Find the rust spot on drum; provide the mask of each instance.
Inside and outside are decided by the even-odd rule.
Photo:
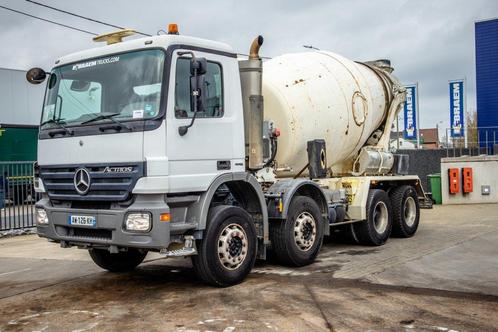
[[[295,80],[294,83],[294,85],[298,85],[297,84],[305,82],[305,80],[303,79],[298,79],[300,80]]]
[[[347,137],[349,130],[349,123],[346,128],[345,134]]]

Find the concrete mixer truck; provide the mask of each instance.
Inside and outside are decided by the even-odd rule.
[[[425,198],[418,176],[407,175],[407,157],[387,151],[391,125],[405,99],[405,91],[393,75],[390,61],[354,62],[331,52],[319,51],[282,55],[263,62],[258,52],[264,40],[260,35],[251,44],[249,58],[239,58],[230,46],[223,43],[179,35],[176,25],[170,25],[168,34],[122,41],[133,30],[122,30],[93,38],[107,45],[61,57],[50,72],[35,67],[26,73],[27,80],[35,85],[47,80],[38,141],[38,160],[34,170],[35,186],[42,199],[35,204],[38,235],[65,248],[76,247],[86,249],[96,265],[113,272],[132,270],[142,262],[149,251],[168,257],[191,256],[194,272],[206,283],[222,287],[239,283],[248,275],[256,260],[271,257],[283,265],[302,266],[313,263],[325,238],[336,230],[361,245],[380,246],[392,235],[406,238],[414,235],[419,224],[420,204]]]

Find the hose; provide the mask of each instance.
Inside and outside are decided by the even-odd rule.
[[[278,146],[277,141],[277,137],[272,137],[271,139],[272,149],[272,153],[270,157],[266,163],[264,164],[262,168],[265,168],[271,165],[275,159],[277,152]]]

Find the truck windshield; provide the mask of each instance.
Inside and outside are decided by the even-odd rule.
[[[55,128],[63,126],[93,125],[104,122],[113,121],[132,121],[153,118],[159,114],[164,61],[164,52],[159,50],[144,50],[87,60],[55,68],[50,76],[42,117],[41,129]]]

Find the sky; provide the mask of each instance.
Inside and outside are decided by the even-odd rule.
[[[422,128],[449,127],[449,111],[448,80],[466,78],[467,111],[475,111],[475,75],[474,22],[498,17],[498,0],[368,0],[304,1],[300,0],[206,1],[190,0],[186,1],[150,0],[135,1],[115,0],[111,1],[93,0],[76,1],[60,0],[35,0],[45,4],[116,25],[152,34],[167,27],[168,23],[177,23],[181,34],[221,41],[230,44],[236,52],[247,53],[250,42],[260,33],[266,39],[260,53],[270,57],[285,53],[306,51],[302,45],[311,45],[320,49],[334,52],[355,60],[364,61],[385,58],[390,60],[395,69],[394,73],[403,84],[419,83],[420,122]],[[98,46],[91,40],[92,36],[4,10],[0,8],[0,58],[0,67],[24,70],[36,66],[49,70],[56,58],[66,54]],[[0,0],[0,5],[97,33],[109,32],[115,29],[61,13],[21,0]]]

